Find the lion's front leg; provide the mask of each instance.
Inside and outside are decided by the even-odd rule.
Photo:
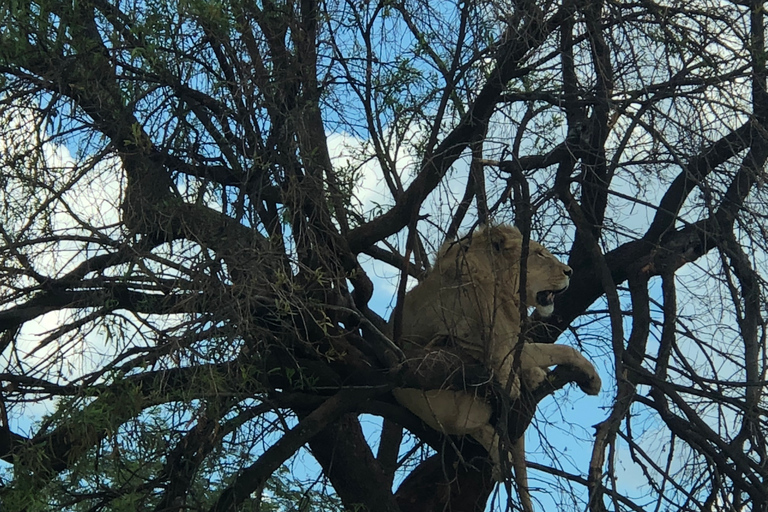
[[[520,365],[522,374],[533,377],[540,374],[537,369],[545,370],[551,366],[566,365],[580,371],[584,377],[576,382],[584,392],[591,395],[597,395],[601,387],[601,380],[594,366],[579,352],[573,348],[565,345],[553,344],[525,343],[520,353]]]
[[[515,350],[500,343],[495,343],[491,348],[490,358],[491,356],[490,367],[494,371],[494,376],[504,390],[508,390],[509,396],[512,401],[517,400],[520,395],[520,379],[514,365],[515,357]]]

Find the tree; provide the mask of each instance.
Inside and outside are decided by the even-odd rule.
[[[768,126],[764,9],[761,2],[524,0],[479,2],[227,1],[131,2],[41,0],[3,3],[0,29],[2,222],[1,247],[2,459],[9,463],[0,497],[6,510],[245,510],[296,508],[395,510],[483,510],[495,488],[478,446],[442,438],[393,402],[389,391],[409,378],[386,324],[383,303],[401,304],[408,276],[419,279],[437,245],[484,222],[512,222],[562,256],[575,272],[550,319],[531,319],[528,337],[539,342],[571,342],[604,366],[604,409],[586,455],[568,466],[563,451],[530,459],[534,500],[553,500],[561,510],[768,510],[765,305]],[[316,483],[286,473],[285,463],[306,445],[322,470]],[[360,421],[363,412],[384,418],[372,450]],[[509,428],[514,439],[533,414],[529,396]],[[636,471],[644,486],[622,486],[622,462]],[[400,277],[394,293],[375,274],[380,268]],[[49,413],[29,422],[24,415],[45,402]],[[563,387],[569,378],[555,369],[553,387]]]

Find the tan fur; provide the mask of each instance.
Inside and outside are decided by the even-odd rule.
[[[575,349],[563,345],[526,343],[518,347],[520,331],[519,283],[522,236],[515,227],[502,225],[485,228],[462,240],[445,244],[440,250],[433,270],[419,285],[406,295],[403,313],[401,344],[406,354],[419,354],[433,346],[445,349],[446,345],[486,366],[514,401],[520,395],[520,376],[527,388],[534,389],[545,376],[548,367],[561,364],[570,365],[584,374],[579,384],[587,394],[598,394],[601,383],[595,368]],[[487,449],[498,471],[498,436],[490,424],[491,408],[484,396],[477,396],[466,390],[443,390],[397,389],[394,393],[397,400],[431,427],[450,435],[471,435]],[[552,314],[554,293],[564,291],[568,286],[572,270],[538,243],[531,240],[527,262],[526,305],[535,307],[543,317]],[[524,447],[522,437],[511,450],[523,510],[532,511],[525,472]]]

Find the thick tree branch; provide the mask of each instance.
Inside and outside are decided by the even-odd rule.
[[[86,291],[53,290],[36,296],[25,303],[0,312],[0,331],[8,331],[52,311],[71,309],[104,308],[104,314],[119,309],[123,309],[137,313],[153,314],[203,313],[202,302],[203,295],[199,293],[180,294],[176,293],[170,295],[142,293],[130,290],[127,286],[107,285],[97,287],[99,283],[94,283],[93,289]],[[80,287],[87,288],[89,283],[83,282]]]
[[[700,153],[689,159],[686,165],[668,187],[658,206],[657,212],[643,238],[648,242],[657,243],[669,230],[673,229],[681,207],[693,189],[701,185],[710,172],[738,154],[749,146],[754,134],[755,127],[753,123],[748,122],[717,141]]]
[[[308,443],[313,454],[323,468],[347,509],[354,510],[362,506],[372,512],[399,512],[400,510],[391,492],[391,481],[386,471],[373,455],[364,435],[358,419],[353,415],[346,415],[330,424]]]

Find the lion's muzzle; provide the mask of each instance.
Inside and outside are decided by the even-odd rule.
[[[538,306],[544,307],[548,307],[553,305],[556,296],[561,294],[567,290],[568,286],[567,285],[563,288],[558,290],[547,290],[541,291],[536,294],[536,301]]]

